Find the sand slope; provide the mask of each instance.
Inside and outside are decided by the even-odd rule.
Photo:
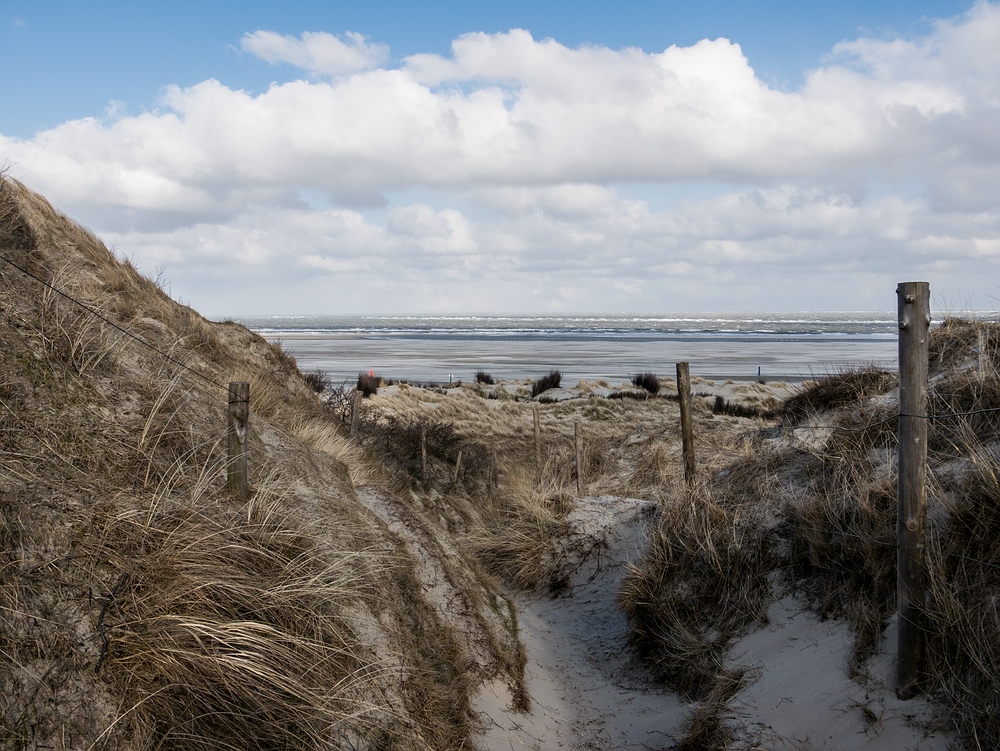
[[[773,603],[769,612],[770,625],[738,641],[730,651],[735,661],[753,666],[756,679],[730,702],[731,724],[738,741],[731,747],[740,751],[754,749],[881,749],[897,751],[944,751],[954,739],[944,734],[929,735],[919,721],[929,719],[933,710],[925,698],[898,701],[893,690],[894,666],[891,651],[895,649],[895,629],[890,627],[881,652],[866,664],[867,675],[853,681],[847,674],[848,655],[853,639],[846,624],[836,620],[821,621],[792,596]]]

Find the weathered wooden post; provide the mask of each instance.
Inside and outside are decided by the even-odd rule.
[[[689,362],[678,362],[676,366],[677,385],[680,408],[680,412],[685,481],[689,488],[693,486],[695,478],[696,466],[694,448],[694,441],[692,425]]]
[[[363,395],[362,395],[361,391],[355,391],[353,396],[352,405],[352,412],[350,432],[350,437],[352,440],[356,438],[357,434],[361,400]]]
[[[241,502],[246,502],[249,496],[248,481],[248,443],[247,439],[249,415],[249,382],[230,382],[228,390],[228,415],[227,444],[228,448],[227,483],[228,488],[236,493]]]
[[[897,513],[897,591],[898,611],[897,698],[908,699],[918,694],[924,647],[924,615],[926,588],[925,552],[927,435],[928,345],[930,319],[929,284],[925,282],[907,282],[898,284],[899,369],[898,468]]]
[[[583,443],[580,424],[577,420],[574,424],[576,463],[577,485],[577,492],[579,497],[583,497],[586,486],[584,474]]]
[[[459,478],[462,458],[463,453],[460,449],[457,454],[454,472],[453,482],[457,483]]]

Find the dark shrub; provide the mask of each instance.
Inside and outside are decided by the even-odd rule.
[[[366,398],[377,393],[380,382],[380,378],[369,371],[369,373],[359,373],[358,377],[357,388]]]
[[[477,442],[462,437],[450,423],[442,423],[423,419],[410,422],[394,415],[383,415],[374,422],[364,425],[361,432],[365,444],[376,453],[397,478],[404,478],[407,484],[433,480],[436,475],[440,481],[442,476],[450,481],[460,452],[462,454],[460,482],[471,487],[483,482],[489,466],[489,458],[486,448]],[[428,478],[423,478],[423,463],[424,449],[428,463]]]
[[[535,381],[532,385],[531,397],[533,398],[552,388],[559,388],[561,381],[561,374],[558,370],[554,370]]]
[[[303,374],[303,378],[313,391],[317,393],[321,393],[328,389],[330,385],[327,374],[320,370],[315,370]]]
[[[631,381],[634,386],[644,389],[651,394],[657,394],[660,386],[658,378],[654,373],[648,372],[632,375]]]
[[[494,385],[495,381],[493,377],[488,373],[484,371],[480,370],[475,373],[476,382],[488,385]]]
[[[712,410],[713,414],[719,415],[720,414],[744,418],[760,418],[773,419],[777,415],[771,410],[763,410],[756,407],[730,402],[719,395],[716,395]]]

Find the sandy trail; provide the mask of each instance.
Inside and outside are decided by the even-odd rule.
[[[568,589],[555,597],[546,594],[517,596],[520,630],[527,653],[526,684],[532,700],[531,713],[520,714],[509,711],[511,697],[505,684],[493,683],[473,702],[485,728],[475,744],[485,751],[528,749],[662,749],[670,746],[683,721],[683,705],[673,693],[655,685],[627,648],[628,623],[615,601],[628,562],[641,556],[655,504],[646,501],[606,497],[583,498],[567,519],[578,533],[567,542],[566,556],[576,556],[582,563],[571,577]]]
[[[577,532],[563,543],[568,562],[580,562],[566,591],[557,595],[516,595],[521,637],[527,652],[526,678],[533,709],[527,714],[512,712],[509,689],[499,682],[487,685],[474,702],[484,730],[474,741],[481,751],[516,751],[520,749],[670,749],[681,739],[686,715],[694,707],[655,683],[628,647],[628,623],[615,601],[628,563],[641,556],[656,505],[652,502],[603,496],[582,499],[567,520]],[[738,640],[730,650],[731,663],[750,667],[750,684],[733,698],[725,715],[733,734],[732,750],[829,748],[850,751],[946,751],[956,740],[948,733],[928,732],[925,724],[935,709],[924,697],[901,703],[892,690],[894,628],[888,628],[882,651],[867,664],[865,677],[853,681],[846,672],[851,636],[845,622],[820,619],[806,611],[805,603],[785,596],[771,605],[768,624]]]

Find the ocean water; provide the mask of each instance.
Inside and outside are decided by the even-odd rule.
[[[895,311],[857,312],[761,313],[744,314],[720,313],[645,315],[477,316],[408,317],[390,316],[315,316],[243,317],[239,321],[294,355],[303,371],[322,370],[335,382],[355,380],[359,372],[373,371],[384,378],[420,383],[471,381],[480,369],[499,379],[536,378],[554,369],[561,371],[565,385],[581,380],[606,380],[615,385],[642,371],[674,377],[676,362],[687,361],[692,375],[711,379],[800,381],[870,364],[891,368],[896,366],[898,330]]]

